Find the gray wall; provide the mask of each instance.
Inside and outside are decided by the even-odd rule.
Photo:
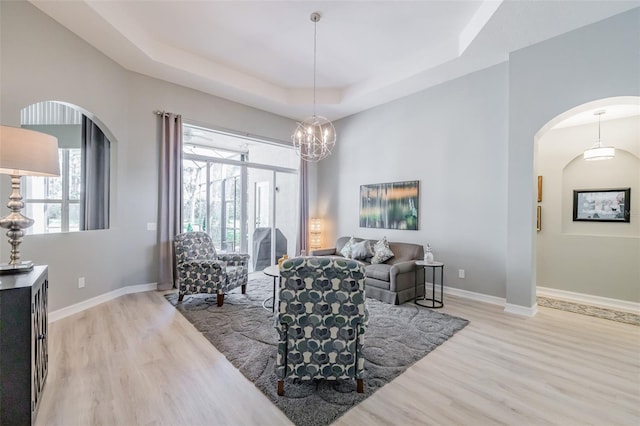
[[[573,127],[555,129],[548,132],[537,142],[537,174],[543,176],[542,219],[542,230],[537,234],[536,249],[537,258],[536,273],[538,286],[628,301],[640,302],[640,171],[640,116],[605,121],[601,124],[603,145],[616,147],[616,158],[604,161],[584,161],[582,154],[584,150],[590,148],[597,138],[597,122]],[[631,187],[631,214],[630,223],[615,223],[573,222],[573,189],[610,189]]]
[[[328,228],[325,245],[332,244],[337,236],[352,235],[373,239],[385,236],[391,241],[403,241],[432,246],[435,258],[446,263],[446,283],[450,286],[500,297],[505,296],[506,188],[507,124],[504,118],[508,115],[508,64],[504,63],[424,91],[336,122],[339,136],[335,154],[319,163],[319,183],[318,209]],[[419,231],[409,231],[359,228],[359,185],[405,180],[420,180]],[[465,279],[458,278],[458,269],[465,269]]]
[[[639,96],[640,89],[640,9],[636,9],[568,33],[511,54],[509,62],[509,115],[505,118],[509,123],[508,175],[507,276],[507,302],[516,305],[532,307],[535,303],[535,209],[534,136],[548,122],[563,112],[590,101],[617,96]]]
[[[44,100],[64,101],[80,106],[95,115],[112,132],[112,182],[111,229],[60,234],[26,236],[21,248],[23,258],[50,266],[50,310],[56,310],[125,286],[157,282],[158,273],[157,238],[156,232],[146,230],[147,223],[157,221],[158,168],[159,162],[159,119],[153,111],[164,110],[179,113],[190,120],[286,141],[296,124],[291,120],[198,92],[127,71],[26,2],[0,2],[0,124],[20,126],[20,110],[27,105]],[[0,201],[8,198],[9,180],[3,176],[0,180]],[[0,256],[6,263],[10,246],[3,240],[0,249]],[[78,290],[77,281],[80,276],[86,277],[86,287]]]
[[[559,114],[589,101],[616,96],[637,96],[640,91],[640,8],[512,53],[508,62],[458,79],[339,121],[337,125],[339,137],[335,155],[319,164],[318,213],[326,218],[328,242],[343,234],[376,238],[386,234],[390,239],[433,244],[436,258],[447,263],[446,285],[504,298],[510,306],[527,308],[535,306],[535,208],[534,137],[543,126]],[[361,184],[414,179],[421,180],[420,231],[365,230],[358,225],[358,189]],[[466,269],[466,279],[457,278],[457,269]]]

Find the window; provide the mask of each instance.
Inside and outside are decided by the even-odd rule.
[[[64,148],[59,150],[60,169],[61,175],[57,177],[30,177],[26,189],[24,202],[27,208],[27,217],[34,219],[34,225],[28,231],[35,234],[78,231],[80,223],[79,217],[81,158],[80,149],[70,149]]]
[[[27,233],[34,234],[66,232],[109,228],[110,141],[96,123],[78,110],[60,102],[47,101],[28,106],[21,111],[21,127],[55,136],[58,140],[60,168],[60,177],[23,177],[23,190],[26,215],[34,220],[34,225],[26,229]]]

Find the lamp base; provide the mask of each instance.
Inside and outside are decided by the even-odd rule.
[[[0,264],[0,274],[12,274],[23,273],[28,272],[32,270],[34,265],[32,261],[23,261],[15,264],[5,263]]]
[[[10,261],[7,263],[0,264],[0,274],[11,274],[27,272],[33,270],[33,262],[29,261],[20,261],[20,257],[19,245],[23,242],[24,230],[32,225],[34,221],[21,214],[21,211],[24,206],[20,192],[20,175],[11,175],[11,183],[12,191],[7,205],[12,212],[4,218],[0,218],[0,227],[8,229],[7,235],[9,243],[11,246]]]

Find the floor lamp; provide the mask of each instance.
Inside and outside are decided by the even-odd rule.
[[[11,175],[11,192],[7,206],[11,212],[5,217],[0,220],[0,227],[8,229],[7,234],[11,247],[10,262],[0,264],[0,273],[7,274],[27,272],[33,269],[33,261],[20,261],[19,245],[23,242],[24,230],[32,225],[35,221],[22,215],[21,211],[24,206],[20,192],[20,180],[22,176],[59,176],[58,140],[50,135],[25,129],[6,126],[0,126],[0,173]]]

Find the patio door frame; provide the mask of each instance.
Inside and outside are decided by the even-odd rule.
[[[211,164],[224,164],[240,167],[241,185],[240,231],[241,235],[240,252],[244,253],[248,253],[248,197],[248,172],[250,168],[272,171],[270,194],[271,216],[271,258],[275,257],[276,243],[276,214],[277,210],[276,201],[277,173],[284,173],[298,175],[298,170],[289,168],[229,159],[211,157],[203,155],[183,153],[183,160],[198,161],[206,164],[206,176],[207,188],[205,192],[206,201],[205,224],[208,233],[211,229],[210,218],[211,209],[210,190],[211,181],[210,176],[210,168]]]

